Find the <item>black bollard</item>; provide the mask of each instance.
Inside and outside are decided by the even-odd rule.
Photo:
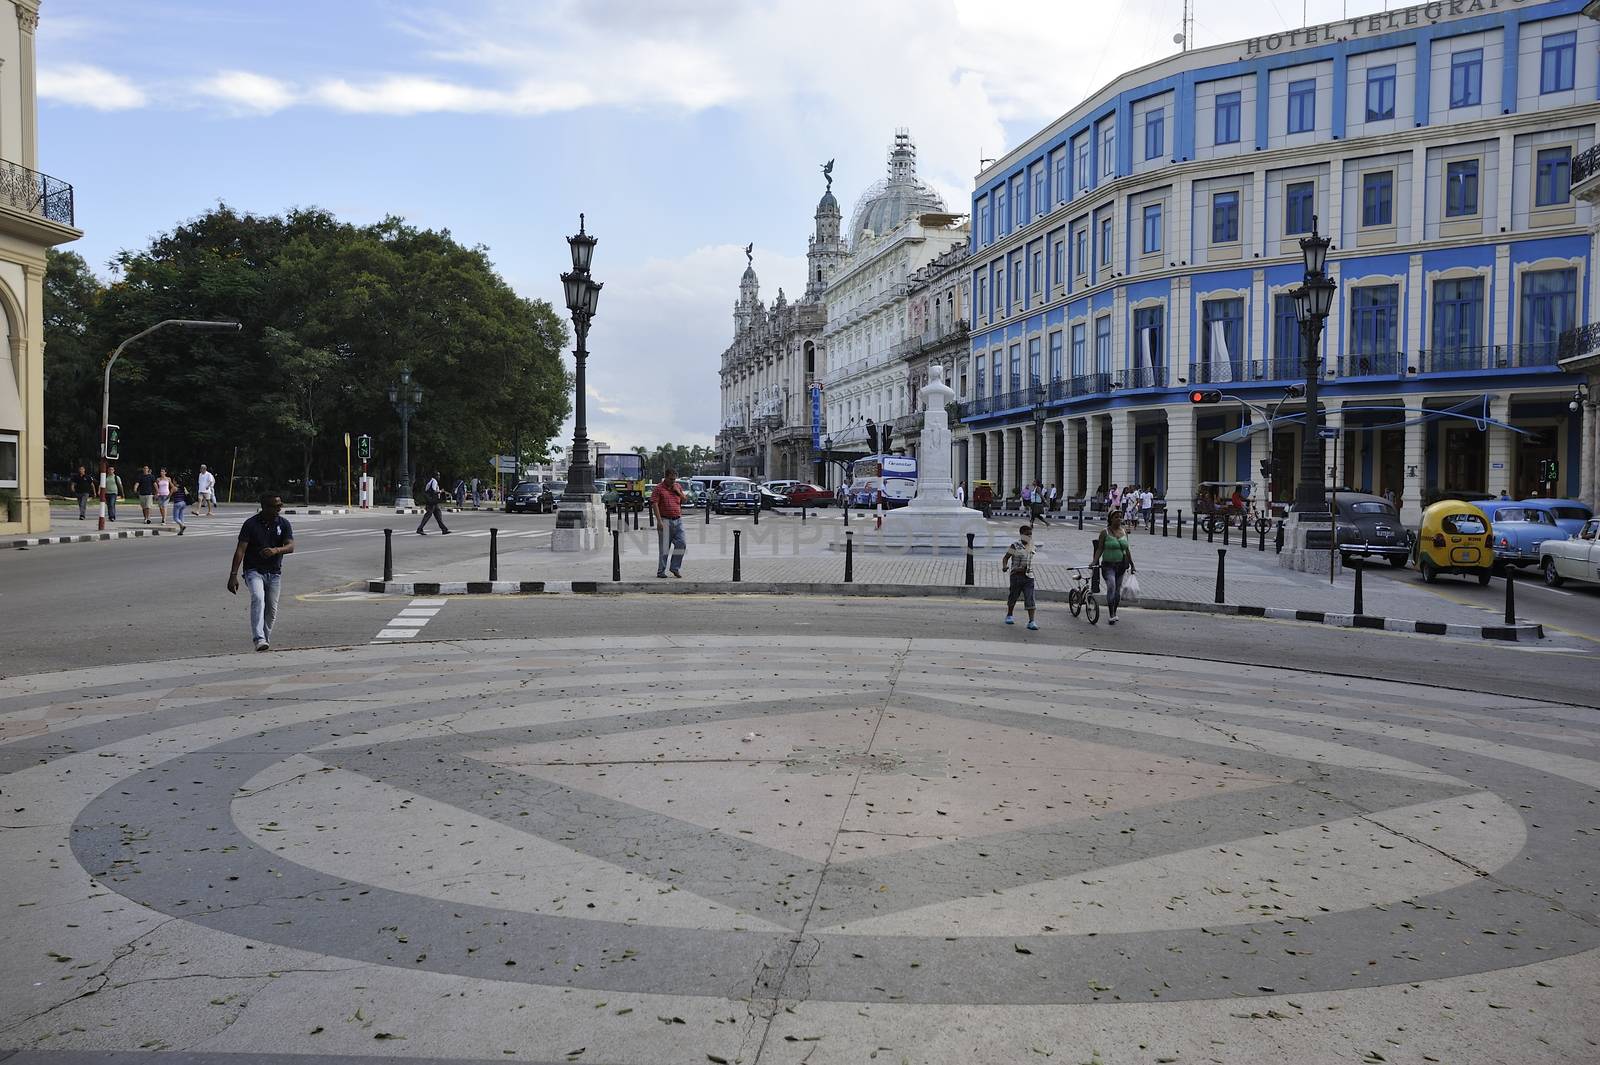
[[[1361,557],[1352,557],[1351,564],[1354,570],[1354,587],[1353,610],[1354,614],[1359,616],[1364,614],[1363,585],[1363,574],[1364,566]]]
[[[712,509],[709,495],[705,501],[705,524],[709,525],[711,521],[711,513]]]
[[[1215,533],[1215,524],[1213,520],[1208,520],[1206,530],[1208,544],[1214,543]]]
[[[754,525],[759,525],[760,516],[762,508],[760,499],[758,494],[757,502],[754,513]]]
[[[385,582],[393,581],[392,529],[384,528],[385,541],[383,571],[383,578]]]
[[[740,548],[741,531],[736,529],[733,534],[733,561],[732,580],[739,583],[741,579],[741,571]]]
[[[1225,515],[1223,519],[1223,543],[1225,546],[1229,545],[1230,540],[1231,520]]]
[[[1162,536],[1166,538],[1169,534],[1169,514],[1163,509],[1162,516]]]
[[[1218,560],[1214,600],[1215,604],[1222,604],[1224,599],[1225,564],[1226,548],[1218,548]]]
[[[1258,552],[1264,552],[1265,546],[1266,525],[1259,523],[1257,528],[1258,534]]]
[[[498,578],[497,538],[498,530],[494,527],[490,527],[489,564],[489,580],[494,583]]]
[[[850,512],[851,508],[848,496],[844,499],[843,510],[844,525],[847,529],[850,524]]]
[[[844,583],[853,583],[853,533],[847,532],[846,537],[845,566]]]
[[[1077,513],[1077,527],[1080,532],[1084,527],[1084,507],[1080,504]]]
[[[1177,538],[1181,539],[1183,534],[1184,520],[1183,512],[1180,508],[1178,511],[1177,526]]]
[[[1198,537],[1198,532],[1201,524],[1199,515],[1197,514],[1192,516],[1191,541],[1197,541]]]
[[[1155,515],[1152,508],[1148,522],[1148,531],[1151,536],[1154,536],[1155,530]]]
[[[633,530],[638,531],[639,527],[639,519],[638,515],[639,513],[638,509],[634,509],[632,513],[633,514],[632,521],[632,526]]]
[[[620,547],[620,537],[621,529],[612,530],[613,547],[612,568],[612,582],[621,582]]]
[[[974,547],[975,534],[968,532],[966,536],[966,553],[964,582],[966,586],[973,586],[975,582]]]
[[[612,508],[608,505],[604,505],[605,518],[607,532],[612,531],[611,519],[612,517]]]
[[[804,502],[802,502],[801,507],[801,514],[802,522],[805,522],[807,519],[807,514],[806,507]]]
[[[1280,519],[1277,524],[1275,535],[1275,554],[1281,554],[1284,545],[1285,535],[1285,524],[1283,519]]]
[[[1515,595],[1514,591],[1515,569],[1508,565],[1504,569],[1504,580],[1506,589],[1504,618],[1507,625],[1512,625],[1516,624],[1515,611]]]

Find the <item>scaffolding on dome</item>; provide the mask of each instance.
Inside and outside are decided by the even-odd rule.
[[[867,233],[878,236],[890,231],[907,221],[928,213],[948,213],[948,208],[935,189],[916,175],[916,146],[908,128],[898,128],[889,151],[887,176],[874,183],[862,194],[852,213],[849,230],[853,247],[858,246]]]

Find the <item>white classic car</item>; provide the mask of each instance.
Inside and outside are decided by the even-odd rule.
[[[1596,583],[1600,583],[1600,518],[1587,521],[1578,533],[1566,540],[1554,539],[1546,540],[1540,545],[1541,567],[1547,584],[1556,588],[1569,579]]]

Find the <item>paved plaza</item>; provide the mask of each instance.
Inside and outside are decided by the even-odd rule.
[[[268,1061],[251,1055],[603,1063],[1086,1062],[1591,1062],[1600,1054],[1600,897],[1596,891],[1600,730],[1589,708],[1416,684],[996,639],[845,638],[724,631],[670,636],[578,636],[323,649],[86,669],[0,680],[0,866],[8,871],[0,935],[10,959],[0,1029],[11,1062],[109,1063],[129,1051],[173,1061]]]

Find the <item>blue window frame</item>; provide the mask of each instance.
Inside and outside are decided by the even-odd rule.
[[[1070,190],[1067,178],[1067,150],[1063,147],[1057,149],[1053,154],[1053,168],[1054,200],[1057,204],[1065,202],[1069,197]]]
[[[1239,298],[1206,300],[1202,303],[1201,366],[1196,371],[1198,376],[1190,379],[1209,381],[1223,376],[1214,372],[1223,356],[1222,352],[1213,352],[1214,323],[1220,323],[1232,380],[1242,380],[1241,363],[1244,355],[1243,332],[1243,300]]]
[[[1102,166],[1102,175],[1108,177],[1114,176],[1116,172],[1116,132],[1115,119],[1106,122],[1101,132],[1100,151]]]
[[[1366,74],[1366,121],[1371,122],[1391,119],[1395,118],[1395,103],[1396,67],[1392,64],[1369,68]]]
[[[1394,354],[1398,350],[1397,333],[1399,305],[1397,285],[1358,286],[1351,291],[1351,325],[1350,350],[1353,355],[1377,356]]]
[[[1035,242],[1031,255],[1031,261],[1032,279],[1030,289],[1035,297],[1042,295],[1044,287],[1044,268],[1045,264],[1043,242]]]
[[[989,201],[987,196],[979,201],[978,212],[978,238],[980,247],[986,246],[993,243],[994,235]]]
[[[1164,323],[1164,307],[1148,307],[1134,310],[1134,338],[1130,346],[1135,368],[1147,365],[1153,368],[1164,365],[1163,327]],[[1135,384],[1148,386],[1164,383],[1164,376],[1157,375],[1146,381],[1135,378]]]
[[[989,314],[988,291],[988,279],[985,271],[979,271],[976,281],[977,295],[977,314],[980,319],[987,320]]]
[[[1279,293],[1274,297],[1273,312],[1273,338],[1271,360],[1266,377],[1270,379],[1296,379],[1303,376],[1303,338],[1293,297],[1286,293]]]
[[[975,357],[975,376],[974,380],[975,390],[975,398],[981,399],[985,395],[987,382],[985,377],[986,359],[984,355],[980,354]]]
[[[1103,315],[1095,320],[1095,373],[1100,374],[1109,373],[1111,369],[1111,329],[1112,323],[1110,315]]]
[[[1083,377],[1086,373],[1086,329],[1084,324],[1080,323],[1072,326],[1071,359],[1071,372],[1073,377]]]
[[[1452,53],[1451,60],[1450,93],[1449,106],[1455,108],[1477,106],[1481,103],[1482,91],[1482,48]]]
[[[1311,131],[1315,129],[1315,118],[1316,82],[1314,78],[1290,82],[1288,94],[1287,132],[1291,134]]]
[[[1479,214],[1479,162],[1475,159],[1446,162],[1446,217],[1464,217]]]
[[[995,207],[996,225],[1000,235],[1008,234],[1011,230],[1011,219],[1006,188],[1003,185],[995,190]]]
[[[1215,107],[1214,142],[1219,145],[1239,142],[1241,134],[1241,93],[1236,91],[1217,95]]]
[[[1441,355],[1447,368],[1452,354],[1460,362],[1460,355],[1475,354],[1482,345],[1482,332],[1484,316],[1484,283],[1481,277],[1435,281],[1432,292],[1431,345],[1434,355],[1432,368],[1441,368]]]
[[[1008,308],[1008,302],[1006,297],[1007,283],[1007,272],[1004,262],[997,262],[993,267],[993,295],[994,317],[999,318],[1004,317]]]
[[[1090,145],[1087,134],[1082,134],[1077,140],[1075,152],[1075,162],[1077,177],[1076,185],[1079,192],[1087,191],[1091,186],[1092,174],[1090,168]]]
[[[1520,337],[1522,345],[1547,359],[1553,359],[1558,339],[1562,333],[1576,326],[1577,292],[1576,269],[1568,269],[1524,272],[1522,279]]]
[[[1311,232],[1315,207],[1315,183],[1310,181],[1288,183],[1285,187],[1284,235],[1293,235]]]
[[[1002,352],[998,349],[991,355],[991,395],[997,397],[1003,395],[1005,391],[1004,382],[1004,369]]]
[[[1028,382],[1030,387],[1041,382],[1041,339],[1036,337],[1030,339],[1028,343]]]
[[[1367,227],[1393,225],[1393,171],[1382,171],[1363,175],[1362,202],[1362,225]]]
[[[1146,113],[1145,119],[1145,160],[1156,159],[1165,154],[1164,120],[1164,109],[1156,109]]]
[[[1019,304],[1023,303],[1026,293],[1024,271],[1024,260],[1020,252],[1011,256],[1011,269],[1012,281],[1010,291],[1011,300]]]
[[[1545,36],[1542,41],[1540,75],[1540,94],[1571,90],[1574,85],[1576,42],[1576,32],[1569,31]]]
[[[1047,178],[1046,169],[1042,163],[1035,163],[1031,169],[1033,190],[1031,198],[1032,214],[1039,215],[1047,212],[1049,204],[1046,184]]]
[[[1087,229],[1079,229],[1075,235],[1075,272],[1080,276],[1086,274],[1088,267]]]
[[[1023,175],[1018,175],[1012,182],[1012,200],[1015,205],[1016,221],[1017,229],[1025,226],[1030,219],[1029,200],[1029,189]]]
[[[1023,386],[1022,379],[1022,349],[1020,344],[1012,344],[1009,349],[1010,391],[1014,393],[1021,391]]]
[[[1110,267],[1113,262],[1113,221],[1108,217],[1101,220],[1100,225],[1100,264],[1105,267]]]
[[[1062,379],[1063,367],[1063,334],[1058,330],[1049,334],[1049,372],[1051,381],[1056,381]]]
[[[1153,204],[1143,207],[1143,230],[1142,253],[1147,255],[1159,253],[1162,248],[1162,204]]]
[[[1240,239],[1239,232],[1239,193],[1231,191],[1214,194],[1212,198],[1212,244],[1222,244],[1236,242]]]
[[[1065,285],[1066,275],[1065,250],[1066,243],[1064,237],[1059,236],[1053,239],[1052,250],[1051,280],[1053,285]]]
[[[1541,207],[1567,204],[1570,200],[1571,148],[1563,147],[1539,150],[1536,154],[1535,181],[1535,205]]]

